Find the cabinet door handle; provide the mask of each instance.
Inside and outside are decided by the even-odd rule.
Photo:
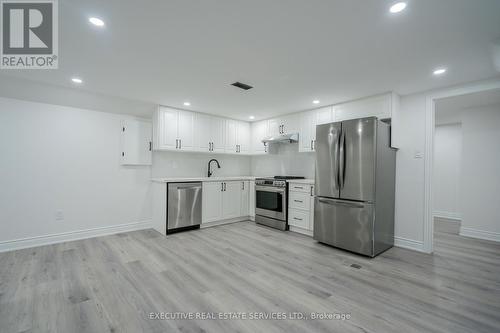
[[[297,202],[302,203],[304,201],[298,200],[294,200],[294,202]]]
[[[310,147],[312,151],[313,149],[313,140],[311,140]]]
[[[303,189],[303,187],[301,186],[294,186],[295,189]]]
[[[152,151],[152,141],[149,141],[149,151]]]
[[[315,146],[316,140],[312,140],[313,142],[313,150],[315,150]]]
[[[224,187],[223,184],[225,183],[221,182],[221,191],[222,193]]]
[[[176,139],[176,149],[178,149],[178,139]]]
[[[303,219],[295,217],[293,219],[295,220],[302,221]]]
[[[314,188],[312,185],[310,188],[310,195],[313,196],[314,196],[313,190]]]
[[[179,141],[179,149],[181,149],[182,143],[181,145],[182,142],[180,138]]]
[[[227,185],[224,181],[224,191],[226,191],[226,187]]]
[[[245,185],[244,187],[245,183],[243,181],[242,183],[242,190],[246,189],[245,188]]]

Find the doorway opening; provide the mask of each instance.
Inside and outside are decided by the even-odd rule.
[[[464,244],[498,247],[498,243],[487,244],[492,241],[500,243],[500,171],[500,110],[500,89],[491,89],[460,95],[434,99],[434,124],[432,168],[432,197],[433,248],[435,252],[446,251],[460,251],[464,249]]]

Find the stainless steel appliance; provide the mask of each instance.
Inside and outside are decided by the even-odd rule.
[[[291,179],[304,179],[304,177],[290,176],[276,176],[272,178],[257,178],[255,181],[256,187],[255,185],[256,198],[255,221],[257,223],[282,230],[288,230],[287,216],[288,200],[288,184],[286,180]]]
[[[374,117],[370,117],[320,125],[316,129],[316,158],[314,228],[314,239],[327,244],[372,257],[393,246],[394,238],[394,207],[396,150],[390,147],[390,126]]]
[[[168,183],[167,190],[167,234],[183,230],[199,228],[202,218],[202,186],[201,182],[185,182],[183,183]]]

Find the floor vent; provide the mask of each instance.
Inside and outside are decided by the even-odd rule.
[[[362,266],[358,264],[352,264],[349,266],[357,269],[360,269]]]
[[[239,82],[235,82],[235,83],[230,84],[241,89],[246,90],[252,89],[253,87],[249,85]]]

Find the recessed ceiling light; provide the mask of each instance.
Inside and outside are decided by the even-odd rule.
[[[312,104],[313,103],[314,104],[318,104],[321,102],[318,100],[313,100]]]
[[[105,26],[104,25],[104,21],[98,18],[94,17],[90,17],[89,20],[89,22],[96,26],[101,27]]]
[[[393,4],[390,8],[390,12],[393,13],[398,13],[404,10],[407,6],[408,5],[404,2],[400,2]]]
[[[254,120],[256,118],[253,116],[249,116],[250,121],[251,120]]]
[[[74,83],[80,84],[83,83],[83,80],[80,78],[75,77],[70,80]]]
[[[444,68],[439,68],[433,71],[434,76],[435,75],[441,75],[445,73],[446,71],[446,69]]]
[[[189,106],[192,104],[189,102],[184,102],[183,105],[185,106]]]

